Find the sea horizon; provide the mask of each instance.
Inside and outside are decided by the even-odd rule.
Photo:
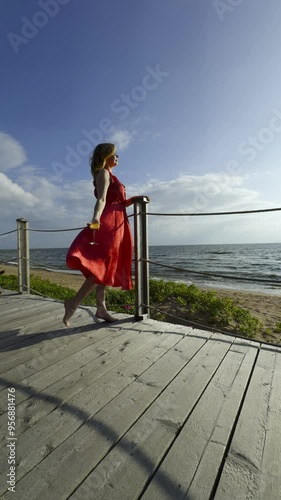
[[[151,278],[161,279],[188,284],[194,283],[199,286],[271,293],[277,295],[281,294],[281,243],[269,243],[199,244],[177,245],[149,245],[149,252],[149,269]],[[30,249],[30,268],[44,269],[53,272],[60,272],[80,275],[80,271],[69,270],[65,263],[65,259],[68,247],[39,247]],[[6,250],[0,250],[0,263],[17,265],[17,249]]]

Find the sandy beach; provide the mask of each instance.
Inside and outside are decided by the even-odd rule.
[[[266,328],[274,329],[276,323],[281,322],[281,288],[280,291],[280,296],[273,295],[262,293],[257,293],[233,290],[215,289],[215,291],[219,297],[228,297],[236,301],[238,305],[246,309],[248,309],[251,314],[262,321]],[[32,269],[31,274],[47,279],[59,285],[71,288],[77,291],[80,287],[85,278],[81,275],[59,272],[48,271],[41,269]],[[4,270],[5,274],[16,275],[17,273],[17,266],[0,264],[0,271]],[[266,340],[272,342],[281,343],[281,334],[275,333],[272,335],[267,335],[261,339]]]

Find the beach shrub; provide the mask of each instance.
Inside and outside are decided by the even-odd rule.
[[[150,295],[151,317],[158,320],[185,324],[189,322],[220,329],[224,329],[230,332],[250,337],[263,332],[263,325],[261,321],[251,315],[249,311],[238,306],[236,302],[229,298],[219,298],[214,291],[207,291],[201,290],[194,285],[188,286],[182,283],[177,283],[169,281],[150,279]],[[55,284],[51,280],[47,280],[31,274],[30,279],[30,285],[33,293],[37,292],[44,296],[63,301],[74,296],[76,292],[72,289]],[[123,312],[133,315],[135,314],[135,290],[123,291],[119,289],[107,288],[107,300],[108,308],[117,312]],[[18,290],[17,276],[5,275],[0,275],[0,286],[10,290]],[[83,301],[84,305],[93,306],[97,304],[94,291]],[[281,333],[281,322],[276,324],[275,331]]]
[[[214,291],[207,291],[201,290],[193,284],[189,286],[181,283],[167,282],[163,280],[150,280],[150,300],[151,306],[158,306],[154,316],[153,309],[151,316],[158,320],[160,313],[162,321],[165,316],[167,321],[176,321],[177,316],[187,321],[190,320],[193,324],[197,322],[206,326],[210,326],[220,328],[224,328],[231,332],[247,336],[252,337],[261,332],[263,325],[259,319],[252,317],[249,311],[240,307],[232,298],[219,298]],[[160,306],[161,312],[159,311]]]
[[[281,322],[277,322],[274,328],[274,332],[277,333],[281,333]]]
[[[76,290],[56,284],[50,280],[44,279],[38,276],[31,274],[30,277],[30,284],[31,292],[58,300],[63,301],[71,298],[75,296]],[[116,312],[127,312],[130,314],[134,314],[134,308],[135,294],[134,290],[126,291],[118,290],[120,289],[115,290],[108,288],[106,293],[108,305],[113,307]],[[18,277],[15,275],[0,275],[0,286],[6,289],[14,291],[18,291]],[[96,305],[96,299],[95,292],[92,292],[83,302],[83,304],[91,306]]]
[[[63,300],[70,298],[74,296],[76,291],[69,288],[58,285],[49,280],[43,279],[39,276],[35,276],[31,274],[30,277],[30,286],[33,291],[35,291],[31,293],[37,293],[54,299]],[[6,289],[14,291],[18,291],[18,279],[16,275],[0,275],[0,286]]]
[[[0,286],[5,289],[12,290],[10,291],[18,290],[18,280],[17,276],[12,275],[8,275],[2,274],[4,275],[0,275]]]
[[[270,328],[265,328],[264,332],[263,330],[263,334],[264,336],[268,335],[272,335],[272,332]]]

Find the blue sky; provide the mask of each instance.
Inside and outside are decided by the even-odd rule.
[[[0,56],[2,64],[0,130],[0,233],[14,229],[16,217],[26,217],[33,228],[59,228],[83,226],[91,217],[95,202],[88,160],[90,151],[99,142],[115,142],[120,156],[115,173],[126,186],[128,196],[145,193],[151,197],[150,212],[175,213],[257,209],[280,207],[281,99],[281,75],[279,59],[281,3],[277,0],[266,3],[260,0],[145,0],[141,2],[104,0],[41,0],[24,2],[15,0],[2,6],[0,24],[1,37]],[[279,212],[273,214],[203,218],[149,217],[149,244],[166,244],[280,242]],[[32,233],[32,247],[68,246],[76,233],[43,234]],[[0,237],[1,248],[15,248],[15,235]]]

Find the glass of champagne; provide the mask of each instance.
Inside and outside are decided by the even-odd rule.
[[[92,223],[89,223],[88,226],[93,232],[93,238],[91,242],[88,243],[91,245],[98,245],[98,244],[95,240],[96,229],[97,230],[101,229],[100,228],[100,224],[96,222]]]

